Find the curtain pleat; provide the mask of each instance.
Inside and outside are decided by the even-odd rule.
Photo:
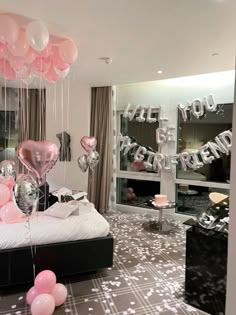
[[[19,118],[18,141],[19,143],[26,140],[34,140],[36,141],[45,140],[46,136],[46,90],[28,89],[19,89]]]
[[[90,130],[90,135],[95,137],[97,140],[97,145],[96,149],[100,156],[99,162],[97,166],[94,171],[90,171],[89,175],[88,192],[90,201],[94,203],[97,210],[102,213],[107,212],[109,208],[109,203],[111,183],[112,173],[112,129],[111,125],[112,119],[112,105],[111,101],[112,97],[112,87],[99,87],[97,88],[92,88],[91,107]]]

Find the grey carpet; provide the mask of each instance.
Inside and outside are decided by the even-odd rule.
[[[184,303],[183,295],[185,248],[185,227],[179,223],[174,223],[173,231],[167,235],[156,234],[145,231],[142,227],[142,223],[149,219],[147,216],[136,214],[130,214],[113,213],[107,216],[107,218],[111,225],[111,230],[115,240],[114,259],[114,263],[113,267],[106,270],[102,270],[94,274],[76,277],[65,282],[68,290],[68,297],[66,303],[55,310],[54,315],[66,314],[91,315],[127,315],[131,314],[142,315],[201,315],[206,314]],[[0,314],[12,315],[31,314],[25,302],[25,292],[18,294],[5,295],[0,298]]]

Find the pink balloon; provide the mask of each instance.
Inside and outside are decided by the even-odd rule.
[[[13,43],[8,45],[8,48],[12,55],[17,56],[24,56],[27,52],[29,48],[29,45],[26,38],[25,32],[22,30],[20,30],[19,33],[17,40]]]
[[[48,71],[51,64],[51,60],[50,58],[38,57],[40,56],[36,57],[32,64],[32,70],[33,70],[37,73],[43,73],[43,74],[47,72]]]
[[[13,56],[9,51],[8,53],[8,59],[11,66],[16,72],[21,70],[21,69],[25,67],[25,61],[24,57],[18,56]]]
[[[0,207],[7,203],[10,199],[11,195],[10,190],[6,185],[0,183]]]
[[[25,63],[30,64],[35,60],[38,55],[36,51],[34,51],[30,46],[29,49],[26,54],[24,58],[25,58]]]
[[[97,141],[95,137],[91,137],[85,136],[80,140],[81,145],[85,150],[85,151],[89,153],[89,152],[93,151],[96,147],[97,143]]]
[[[55,48],[54,51],[52,58],[53,62],[53,65],[58,69],[62,71],[63,71],[70,67],[71,66],[67,63],[63,62],[59,54],[59,52],[58,48]]]
[[[17,208],[13,201],[11,201],[1,207],[0,212],[0,216],[3,222],[8,223],[6,224],[16,223],[22,221],[23,217],[21,213]]]
[[[11,190],[13,187],[15,183],[15,181],[13,177],[11,176],[6,177],[4,176],[5,177],[0,176],[0,183],[5,185]]]
[[[31,67],[29,65],[25,65],[23,68],[18,71],[17,72],[17,77],[21,79],[27,79],[31,74]]]
[[[17,40],[19,32],[19,28],[17,24],[14,19],[7,15],[1,14],[0,17],[0,42],[3,43],[11,44],[13,43]]]
[[[7,46],[5,44],[1,43],[0,44],[0,58],[3,58],[4,57],[7,50]]]
[[[53,65],[51,64],[49,68],[47,74],[46,72],[45,78],[48,82],[53,83],[54,83],[60,78],[58,74],[56,73]]]
[[[12,80],[16,78],[16,73],[15,71],[8,61],[4,60],[2,67],[3,67],[2,72],[1,70],[3,77],[7,80]]]
[[[56,277],[54,273],[52,271],[48,270],[44,270],[37,275],[34,282],[35,287],[40,294],[43,293],[51,293],[53,290],[56,284]]]
[[[18,149],[18,157],[22,164],[30,171],[35,174],[39,181],[42,182],[42,177],[56,164],[59,154],[59,150],[56,144],[50,141],[44,140],[46,141],[37,141],[27,140],[19,144]]]
[[[34,285],[33,287],[31,287],[27,293],[26,298],[26,300],[28,305],[31,305],[36,296],[39,295],[39,294],[36,288],[35,287]]]
[[[45,58],[49,57],[52,53],[52,46],[50,41],[48,41],[48,43],[45,49],[42,50],[42,51],[38,53],[39,56]]]
[[[31,305],[31,314],[34,315],[52,315],[55,309],[55,303],[53,297],[49,294],[38,294],[34,299]]]
[[[54,288],[52,292],[52,296],[53,296],[55,302],[55,306],[59,306],[63,304],[65,301],[67,297],[67,288],[62,284],[61,283],[57,283]]]
[[[63,62],[64,61],[66,63],[71,64],[76,60],[78,56],[78,52],[77,48],[75,44],[72,40],[68,39],[69,40],[62,41],[59,45],[58,50],[59,48],[59,54]]]

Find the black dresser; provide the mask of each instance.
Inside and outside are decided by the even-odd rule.
[[[225,314],[226,286],[227,264],[227,251],[228,235],[229,234],[206,229],[193,225],[187,230],[186,249],[186,263],[185,286],[185,298],[187,303],[208,313],[214,315],[221,315]],[[185,224],[189,224],[188,220]]]

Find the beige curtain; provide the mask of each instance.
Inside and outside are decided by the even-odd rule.
[[[40,90],[36,89],[19,89],[19,111],[18,124],[19,122],[18,129],[18,141],[19,143],[25,140],[33,140],[37,141],[41,140],[45,140],[46,136],[46,91],[43,89]]]
[[[33,140],[37,141],[46,139],[46,93],[45,89],[37,90],[39,89],[19,89],[18,93],[19,99],[18,120],[17,118],[18,126],[17,125],[18,133],[18,144],[26,140]],[[19,161],[18,166],[18,172],[23,173],[27,173],[25,168]]]
[[[89,200],[94,203],[96,208],[99,212],[104,213],[108,211],[109,207],[109,201],[111,184],[112,172],[112,129],[111,125],[112,119],[112,87],[99,87],[97,88],[92,88],[91,107],[90,135],[95,137],[97,140],[97,144],[96,151],[98,151],[100,158],[99,162],[97,166],[93,172],[89,171],[89,179],[88,188]]]

